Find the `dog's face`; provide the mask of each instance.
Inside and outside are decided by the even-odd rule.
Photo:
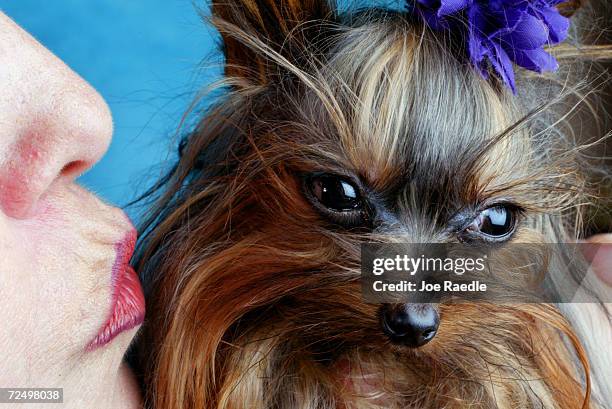
[[[157,345],[154,383],[162,397],[164,389],[182,397],[177,404],[164,399],[161,407],[342,407],[493,407],[527,407],[536,399],[555,406],[555,393],[577,408],[583,402],[563,348],[557,333],[536,321],[547,318],[556,329],[566,329],[555,309],[548,306],[370,304],[363,299],[359,279],[360,245],[365,242],[472,243],[547,242],[555,228],[551,215],[569,201],[568,192],[558,189],[559,167],[545,161],[538,141],[520,119],[520,110],[500,88],[483,80],[458,58],[450,56],[454,44],[400,18],[374,16],[330,34],[325,22],[312,22],[309,18],[329,18],[323,5],[278,11],[301,19],[279,21],[260,10],[266,29],[261,31],[261,21],[231,3],[214,6],[217,14],[239,27],[217,22],[224,33],[228,75],[235,77],[236,92],[206,118],[184,146],[178,184],[188,187],[160,228],[173,238],[151,244],[159,254],[177,254],[179,259],[157,260],[155,280],[148,280],[154,318],[149,334]]]

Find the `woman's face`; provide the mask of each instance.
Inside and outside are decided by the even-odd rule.
[[[75,179],[99,160],[109,145],[112,132],[112,119],[104,100],[84,81],[7,17],[0,13],[0,320],[2,327],[0,334],[0,385],[10,387],[64,387],[66,398],[71,394],[66,389],[82,378],[90,384],[97,382],[107,373],[116,378],[123,355],[144,315],[141,287],[128,264],[135,238],[134,228],[122,211],[108,206],[75,184]]]

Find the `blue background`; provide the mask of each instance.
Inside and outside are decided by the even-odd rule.
[[[92,85],[108,102],[114,117],[114,137],[107,155],[91,170],[81,178],[80,182],[113,204],[123,206],[147,189],[175,157],[177,134],[182,134],[178,124],[198,92],[220,76],[220,59],[217,53],[217,36],[215,31],[203,22],[198,12],[208,8],[204,2],[194,3],[190,0],[0,0],[0,7],[3,11]],[[131,218],[138,219],[139,208],[127,208]]]
[[[114,137],[108,153],[93,169],[80,178],[80,182],[113,204],[123,207],[151,186],[176,157],[177,138],[190,128],[189,123],[179,130],[182,117],[199,92],[221,77],[223,59],[218,51],[218,33],[202,20],[200,13],[209,14],[209,6],[206,0],[0,0],[0,9],[25,29],[97,89],[109,104],[114,118]],[[397,8],[403,7],[404,0],[339,0],[340,9],[375,5]],[[129,215],[137,222],[141,207],[126,208]]]

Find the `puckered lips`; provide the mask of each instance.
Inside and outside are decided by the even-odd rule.
[[[136,273],[129,263],[134,251],[137,236],[136,231],[132,229],[122,240],[115,245],[116,253],[116,258],[113,265],[111,282],[112,286],[112,305],[109,317],[96,336],[87,346],[87,350],[93,350],[109,343],[120,333],[142,324],[145,314],[145,303],[143,291],[140,282]]]

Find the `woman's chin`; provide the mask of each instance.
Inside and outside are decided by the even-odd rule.
[[[129,366],[124,362],[122,362],[119,369],[118,377],[118,381],[120,385],[119,391],[120,393],[122,407],[129,408],[142,408],[142,398],[140,388],[133,372]]]

